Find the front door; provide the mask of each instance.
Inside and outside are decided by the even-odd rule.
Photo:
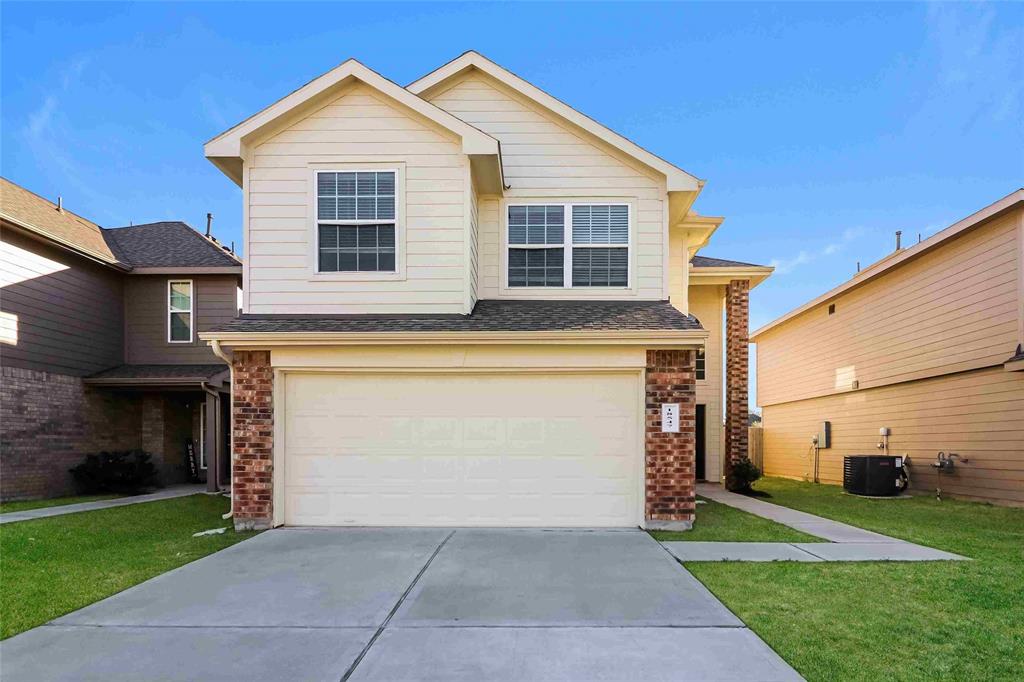
[[[705,461],[706,457],[705,410],[706,406],[702,404],[696,406],[695,440],[696,448],[696,465],[695,478],[699,481],[706,480]]]

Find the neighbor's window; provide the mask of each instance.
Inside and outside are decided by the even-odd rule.
[[[168,285],[168,341],[172,343],[192,343],[193,315],[193,284],[191,280],[169,280]]]
[[[551,204],[547,205],[512,205],[508,207],[508,287],[627,287],[629,280],[629,209],[627,205]],[[566,234],[566,215],[571,216],[571,230]]]
[[[318,242],[317,246],[318,272],[396,272],[396,173],[392,171],[352,171],[348,172],[317,172],[317,202]]]
[[[704,350],[698,350],[696,356],[695,372],[697,380],[704,380],[706,377],[706,359]]]

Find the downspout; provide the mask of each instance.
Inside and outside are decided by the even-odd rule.
[[[229,451],[228,455],[229,461],[229,474],[228,478],[229,485],[230,507],[229,512],[221,516],[226,520],[232,518],[234,505],[233,476],[234,431],[233,428],[233,390],[235,385],[233,371],[233,361],[222,349],[218,340],[211,340],[210,345],[213,353],[227,364],[229,368],[229,379],[231,386],[231,391],[229,395],[229,426],[230,432]]]

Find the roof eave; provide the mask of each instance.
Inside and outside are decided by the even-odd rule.
[[[881,262],[867,268],[849,280],[759,328],[750,334],[750,340],[816,307],[825,303],[850,290],[857,288],[898,267],[909,261],[913,260],[989,220],[1024,203],[1024,189],[1018,189],[1006,196],[957,222],[919,243],[885,259]]]
[[[359,345],[428,345],[442,342],[459,345],[535,345],[557,343],[592,345],[617,345],[648,346],[655,345],[659,348],[689,348],[702,347],[710,334],[705,329],[687,330],[666,330],[592,331],[455,332],[268,332],[199,332],[199,339],[209,342],[216,341],[222,345],[232,347],[309,346],[332,345],[346,346]]]
[[[104,254],[77,245],[34,225],[20,220],[0,211],[0,219],[7,223],[17,231],[41,239],[58,247],[94,261],[101,264],[123,272],[131,271],[131,266],[110,258]]]
[[[690,285],[728,284],[731,280],[748,280],[752,289],[767,279],[774,272],[774,268],[769,266],[757,267],[690,267]]]

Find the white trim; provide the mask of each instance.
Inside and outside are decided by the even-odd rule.
[[[634,280],[633,246],[634,216],[633,204],[629,201],[591,201],[583,200],[561,201],[546,201],[539,199],[507,201],[502,203],[503,223],[503,252],[501,256],[502,278],[502,294],[513,294],[520,291],[538,292],[543,291],[632,291]],[[625,206],[627,210],[627,243],[589,244],[574,245],[572,238],[572,210],[573,206]],[[627,282],[625,286],[572,286],[573,248],[627,248]],[[516,206],[563,206],[563,240],[561,244],[509,244],[509,209]],[[563,261],[563,283],[562,287],[552,286],[511,286],[509,282],[509,252],[511,248],[537,250],[562,248],[564,252]]]
[[[405,162],[376,163],[344,162],[326,164],[313,162],[309,164],[310,172],[309,200],[308,204],[310,237],[309,281],[396,281],[406,279],[406,217]],[[393,220],[362,219],[348,220],[318,220],[318,193],[317,174],[330,172],[339,173],[378,172],[390,172],[395,174],[395,216]],[[360,225],[393,223],[395,227],[395,269],[391,271],[319,271],[319,230],[317,225],[321,224],[356,226]]]
[[[195,288],[193,280],[189,279],[167,279],[166,312],[167,334],[167,342],[173,344],[190,344],[194,342],[195,336],[194,324],[196,303],[195,298]],[[172,335],[171,318],[172,314],[180,314],[187,313],[189,322],[189,336],[188,340],[176,340],[172,339]],[[173,284],[181,284],[186,282],[189,287],[189,309],[173,308],[171,293]]]

